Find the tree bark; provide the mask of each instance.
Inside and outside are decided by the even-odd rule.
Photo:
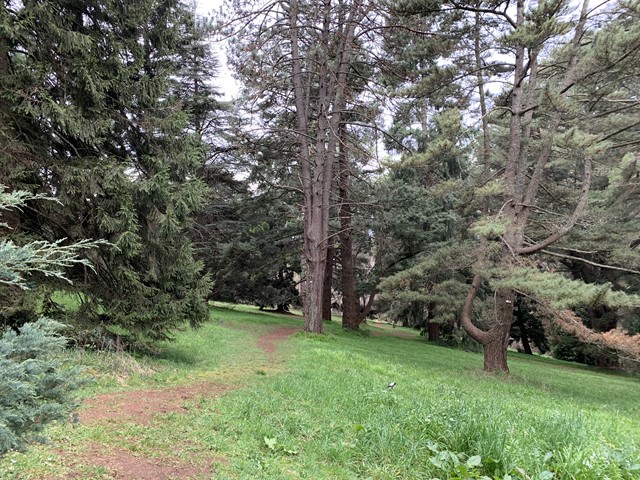
[[[439,340],[440,338],[440,324],[438,323],[433,322],[429,322],[427,331],[428,335],[428,341],[430,341],[434,342]]]
[[[341,125],[339,133],[340,141],[340,151],[338,157],[339,174],[338,179],[339,198],[340,204],[339,212],[340,228],[340,250],[342,297],[343,306],[342,313],[342,326],[347,329],[357,330],[361,322],[360,315],[360,306],[356,291],[355,259],[353,253],[353,242],[352,213],[350,201],[350,172],[346,144],[347,139],[344,125]]]
[[[507,349],[513,317],[515,296],[515,292],[511,289],[506,288],[496,289],[495,296],[495,307],[496,317],[494,325],[491,327],[483,344],[484,354],[484,370],[490,372],[501,371],[506,373],[510,372],[507,365]]]
[[[355,44],[354,40],[356,26],[368,11],[357,0],[352,3],[345,20],[339,23],[338,31],[332,31],[332,17],[335,7],[330,0],[324,0],[322,4],[322,16],[317,48],[307,54],[314,58],[305,58],[308,62],[306,66],[315,70],[303,72],[303,55],[300,50],[299,43],[302,33],[298,22],[299,6],[297,0],[289,0],[289,36],[291,52],[292,78],[296,114],[297,134],[301,168],[301,181],[303,194],[304,242],[303,251],[307,268],[304,330],[310,332],[323,333],[323,296],[328,243],[330,198],[333,175],[333,169],[338,143],[338,132],[341,122],[341,116],[346,107],[348,73]],[[311,102],[310,87],[317,84],[317,97]],[[313,103],[314,115],[310,116],[308,109]],[[311,150],[310,138],[315,138],[315,144]],[[304,75],[312,76],[304,83]]]
[[[440,324],[432,321],[433,319],[435,308],[435,302],[429,302],[427,306],[427,329],[428,341],[432,341],[434,342],[440,340]],[[432,286],[428,289],[431,291],[433,287]]]
[[[325,270],[323,294],[323,321],[331,321],[332,301],[332,291],[333,269],[334,246],[332,242],[327,249],[327,258]]]
[[[492,329],[490,332],[485,343],[483,343],[484,370],[491,373],[500,372],[509,373],[509,370],[507,362],[507,341],[509,337],[509,330],[503,324],[498,328]]]
[[[539,49],[527,50],[522,42],[518,41],[514,46],[515,56],[512,87],[510,95],[508,147],[503,178],[505,185],[501,213],[508,224],[503,236],[502,259],[499,263],[499,268],[510,269],[519,255],[533,253],[556,241],[570,230],[585,209],[591,176],[591,165],[589,159],[585,163],[585,177],[580,198],[573,214],[557,232],[535,245],[525,245],[525,231],[530,209],[539,188],[543,170],[551,156],[553,137],[560,124],[560,113],[554,115],[548,125],[550,143],[539,153],[532,176],[527,182],[528,167],[527,162],[528,156],[527,149],[536,98],[537,68],[537,57]],[[495,290],[495,319],[487,332],[473,325],[471,318],[472,306],[482,278],[476,274],[463,309],[461,322],[466,332],[484,347],[484,370],[508,372],[507,359],[507,343],[513,318],[515,294],[513,290],[506,288]],[[577,55],[577,43],[582,35],[586,13],[585,0],[580,21],[576,27],[574,41],[574,50],[568,64],[560,93],[565,94],[573,81]],[[512,25],[516,32],[524,27],[525,19],[525,0],[516,0],[516,20]],[[480,15],[476,11],[475,48],[477,68],[481,71],[480,32]],[[487,146],[488,136],[487,124],[483,121],[483,159],[486,171],[489,159]],[[485,80],[478,73],[478,83],[481,90]],[[481,104],[485,102],[481,91]],[[486,106],[481,105],[484,114]],[[481,248],[481,257],[485,249]]]

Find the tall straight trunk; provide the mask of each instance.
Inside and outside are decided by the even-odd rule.
[[[324,277],[323,300],[323,312],[322,316],[324,321],[331,321],[332,299],[333,262],[333,260],[335,249],[332,242],[327,249],[327,258]]]
[[[355,262],[353,250],[352,210],[350,200],[350,181],[351,175],[346,145],[347,140],[345,128],[342,124],[339,131],[340,143],[340,152],[338,156],[339,176],[338,181],[340,208],[339,207],[340,230],[340,242],[341,280],[342,288],[342,323],[344,329],[357,330],[361,321],[359,300],[356,294],[356,285]]]
[[[301,32],[298,22],[298,1],[291,0],[289,12],[289,30],[291,49],[292,79],[296,111],[296,121],[301,170],[301,181],[304,200],[303,208],[304,228],[304,241],[303,252],[306,271],[305,291],[303,308],[304,312],[304,330],[312,332],[323,333],[322,310],[328,229],[328,217],[330,184],[332,173],[332,158],[325,148],[327,128],[327,117],[329,106],[329,89],[327,83],[328,74],[326,61],[320,63],[318,74],[320,85],[318,96],[318,109],[319,107],[316,147],[313,152],[309,141],[311,128],[308,107],[308,93],[304,86],[302,60],[299,44]],[[329,9],[326,7],[323,20],[322,46],[327,56],[327,47],[329,40]],[[329,189],[325,188],[329,182]]]
[[[354,0],[336,31],[332,30],[332,16],[335,12],[336,5],[332,5],[332,0],[322,0],[322,23],[317,47],[307,54],[314,58],[306,58],[299,47],[302,29],[298,24],[299,4],[297,0],[289,0],[289,36],[291,52],[292,79],[294,95],[302,190],[304,198],[303,209],[304,244],[303,249],[306,266],[306,290],[304,308],[304,331],[323,333],[323,301],[329,237],[329,214],[333,169],[338,143],[337,132],[341,123],[341,115],[345,111],[349,68],[356,43],[354,42],[356,26],[368,12],[369,4],[364,8],[359,0]],[[317,91],[317,97],[311,98],[311,84]],[[313,137],[316,143],[312,147],[310,141]],[[303,69],[303,59],[308,61]],[[339,9],[341,15],[346,11]]]

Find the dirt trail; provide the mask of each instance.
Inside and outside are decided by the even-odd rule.
[[[233,389],[231,385],[207,382],[197,384],[154,390],[144,390],[121,392],[99,395],[85,401],[80,413],[80,424],[104,424],[112,428],[124,423],[135,423],[152,426],[154,417],[171,413],[187,413],[185,402],[197,398],[213,398]],[[149,458],[135,455],[125,449],[94,443],[84,453],[74,456],[70,466],[74,471],[81,464],[104,468],[109,474],[108,478],[127,480],[163,480],[209,478],[215,473],[215,464],[225,463],[225,459],[211,457],[202,459],[196,464],[187,463],[176,457],[159,457]],[[259,337],[256,344],[266,354],[268,366],[276,361],[278,344],[300,329],[293,327],[279,327]],[[72,473],[66,478],[79,479],[84,478],[78,473]],[[66,452],[60,451],[60,455],[64,457]]]
[[[257,344],[259,348],[263,350],[267,356],[268,362],[274,362],[277,357],[277,345],[296,332],[300,331],[300,328],[296,327],[281,327],[258,338]]]

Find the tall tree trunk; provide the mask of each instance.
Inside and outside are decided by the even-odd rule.
[[[308,96],[304,85],[301,53],[299,48],[300,30],[298,23],[298,1],[291,0],[289,11],[289,31],[291,47],[292,79],[296,112],[297,136],[301,168],[301,180],[304,199],[303,211],[304,223],[304,244],[303,251],[306,270],[305,292],[303,308],[304,312],[304,330],[322,334],[322,308],[328,227],[328,197],[329,192],[325,190],[326,180],[331,178],[332,162],[327,160],[325,148],[318,149],[312,154],[309,141],[310,122],[307,102]],[[318,95],[318,101],[320,112],[318,123],[322,120],[326,121],[327,102],[326,63],[320,62],[321,69],[319,73],[320,87]],[[327,125],[319,125],[317,143],[324,147]],[[328,29],[328,21],[325,13],[324,30]],[[324,44],[329,31],[323,32]]]
[[[334,252],[335,248],[332,242],[327,249],[327,259],[324,278],[323,301],[323,321],[331,321],[332,299],[333,262]]]
[[[342,323],[344,329],[357,330],[361,322],[360,315],[360,306],[356,291],[355,259],[353,253],[352,213],[350,199],[350,173],[346,145],[347,140],[345,128],[342,124],[339,131],[340,151],[338,156],[339,176],[338,181],[340,206],[339,210],[340,228],[340,249],[341,271],[342,297],[343,306],[342,313]]]
[[[440,324],[432,321],[434,313],[435,308],[435,304],[432,302],[430,302],[427,307],[427,323],[428,321],[427,327],[428,341],[432,341],[434,342],[440,340]]]
[[[324,283],[327,257],[326,234],[328,231],[328,225],[324,225],[321,220],[315,220],[315,217],[323,214],[321,206],[311,207],[316,215],[309,215],[310,219],[308,224],[304,251],[307,265],[307,279],[305,283],[306,289],[304,311],[304,330],[310,332],[319,333],[323,333],[323,323],[322,310],[324,291]]]
[[[304,331],[323,333],[323,295],[328,243],[330,198],[333,175],[333,169],[338,143],[338,133],[341,123],[341,116],[346,108],[347,83],[352,54],[357,45],[354,41],[356,27],[368,12],[369,6],[363,7],[359,0],[353,2],[344,21],[339,22],[338,31],[332,31],[332,17],[336,6],[329,0],[322,0],[323,11],[319,42],[309,62],[318,69],[310,72],[303,68],[303,55],[299,48],[301,28],[298,24],[299,4],[297,0],[289,0],[289,36],[291,52],[292,80],[296,114],[297,137],[300,157],[302,190],[304,198],[303,210],[304,224],[304,253],[307,269],[305,316]],[[317,98],[313,103],[317,113],[309,115],[310,87],[317,84]],[[315,137],[315,144],[312,149],[309,139]],[[308,78],[304,82],[305,75],[312,75],[314,79]]]

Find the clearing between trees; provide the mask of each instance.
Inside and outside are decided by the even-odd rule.
[[[73,361],[91,365],[89,372],[99,380],[83,391],[84,401],[79,413],[79,425],[59,425],[50,430],[51,443],[5,457],[0,463],[0,479],[36,479],[315,479],[446,479],[567,479],[640,478],[640,414],[639,379],[539,357],[510,356],[512,374],[505,379],[482,373],[482,355],[426,345],[414,330],[367,325],[364,333],[344,332],[336,321],[327,324],[323,337],[301,333],[301,319],[251,311],[247,306],[230,309],[213,308],[210,320],[198,331],[182,331],[174,341],[162,345],[156,355],[136,358],[120,354],[84,354]]]

